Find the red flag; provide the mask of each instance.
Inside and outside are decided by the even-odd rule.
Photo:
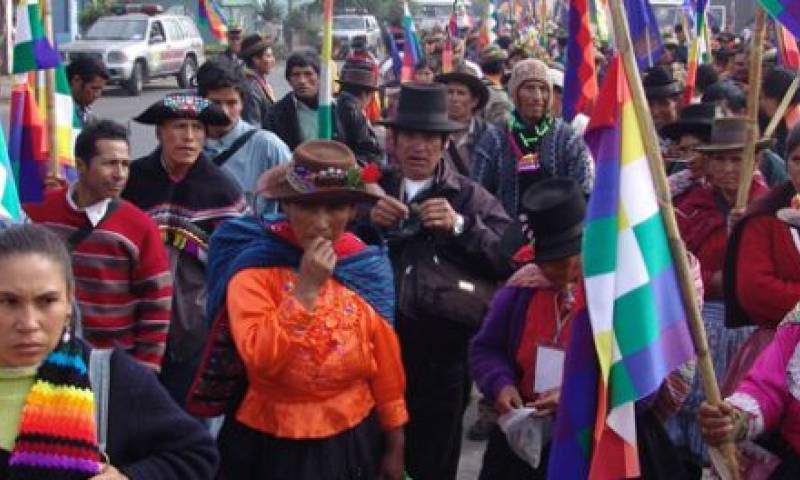
[[[778,24],[776,24],[779,51],[781,55],[781,64],[792,70],[800,70],[800,49],[798,49],[797,39],[794,36],[790,31]]]
[[[571,121],[579,113],[590,114],[599,90],[594,57],[594,49],[590,21],[590,16],[588,0],[570,0],[569,15],[569,35],[567,49],[567,58],[563,102],[564,119]]]
[[[28,82],[22,82],[14,85],[11,97],[9,139],[9,156],[15,172],[19,188],[19,194],[21,202],[41,202],[43,198],[44,179],[48,172],[49,149],[47,139],[47,128],[41,116],[32,91]]]

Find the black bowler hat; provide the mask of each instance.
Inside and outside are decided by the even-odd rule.
[[[586,211],[586,202],[584,194],[578,183],[570,178],[551,178],[539,182],[528,188],[523,195],[521,205],[522,212],[527,215],[527,222],[533,233],[534,259],[535,263],[558,260],[581,253],[583,226]]]
[[[149,107],[143,112],[133,119],[137,122],[152,125],[159,125],[168,119],[195,119],[208,126],[226,126],[231,122],[223,110],[203,97],[191,94],[170,94]]]
[[[646,96],[649,99],[674,97],[682,93],[683,89],[678,81],[676,81],[668,70],[660,66],[651,68],[646,74],[643,80],[643,84]]]
[[[440,133],[450,133],[466,129],[467,125],[449,120],[447,108],[447,90],[444,84],[434,83],[409,82],[401,85],[396,115],[379,123],[396,130],[405,130]]]
[[[713,103],[700,103],[686,106],[680,113],[677,121],[668,124],[661,129],[661,134],[677,143],[683,135],[692,135],[696,136],[703,142],[708,142],[710,138],[712,126],[716,115],[716,105]]]

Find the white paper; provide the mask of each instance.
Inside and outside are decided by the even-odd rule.
[[[539,345],[537,349],[536,368],[534,380],[534,393],[543,393],[553,389],[560,388],[562,384],[563,370],[565,356],[565,352],[560,349],[543,345]]]

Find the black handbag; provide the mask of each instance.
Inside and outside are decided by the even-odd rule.
[[[451,322],[455,323],[472,331],[478,330],[487,312],[492,298],[497,287],[496,283],[451,260],[448,256],[440,254],[434,249],[425,249],[414,256],[414,260],[406,269],[406,274],[413,277],[410,282],[413,289],[414,310],[422,317]]]

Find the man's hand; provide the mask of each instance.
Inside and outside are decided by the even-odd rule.
[[[531,406],[535,408],[534,416],[543,417],[554,415],[558,407],[560,399],[560,387],[546,392],[540,396],[537,400],[533,402]]]
[[[409,217],[409,210],[407,206],[400,201],[390,196],[383,196],[373,207],[370,211],[370,218],[372,223],[380,227],[387,228],[395,226],[401,221]]]
[[[703,438],[707,441],[709,445],[716,447],[725,442],[733,439],[735,427],[734,418],[734,407],[724,401],[718,405],[712,405],[704,400],[700,407],[698,420]]]
[[[319,290],[323,284],[332,274],[337,260],[337,256],[330,241],[319,237],[311,242],[305,251],[301,260],[299,271],[299,278],[294,293],[295,297],[309,310],[313,310],[318,294]]]
[[[432,198],[421,203],[420,216],[423,226],[429,229],[442,231],[448,233],[452,233],[454,228],[457,214],[446,199],[442,198]]]
[[[508,385],[503,387],[497,396],[495,403],[495,407],[500,415],[515,409],[522,408],[523,402],[517,388],[513,385]]]

